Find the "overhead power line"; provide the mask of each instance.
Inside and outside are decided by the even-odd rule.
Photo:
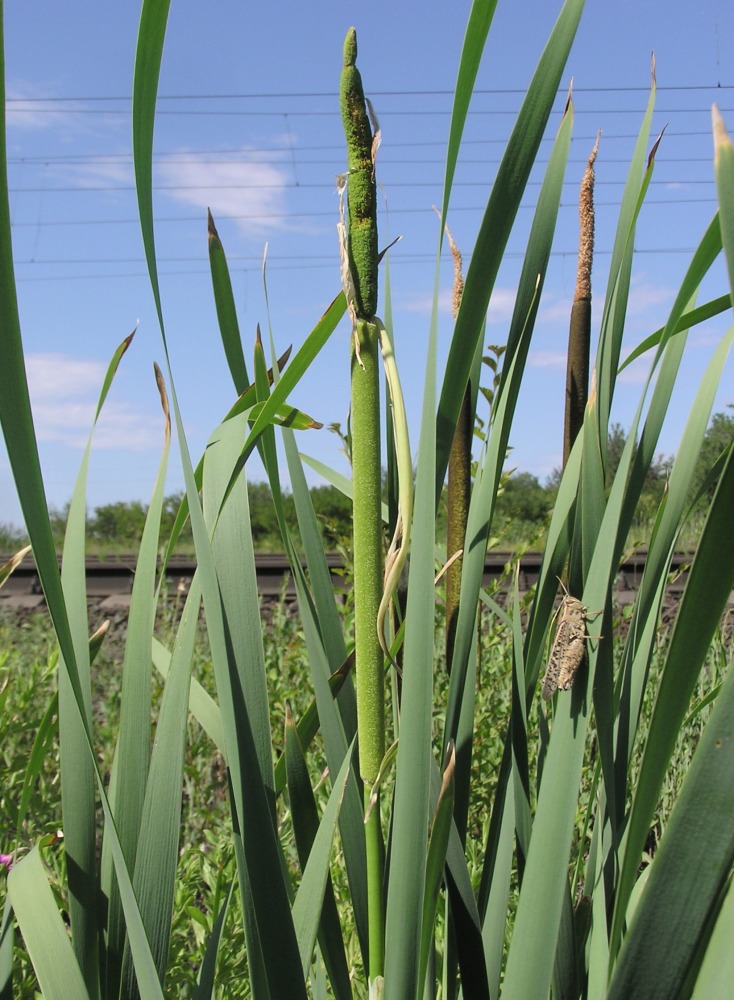
[[[189,100],[204,100],[208,101],[227,100],[292,99],[338,99],[338,91],[273,91],[269,92],[229,92],[194,94],[159,94],[157,100],[161,102]],[[80,102],[131,102],[131,95],[77,95],[73,96],[48,95],[31,98],[19,97],[6,99],[9,105],[18,104]],[[444,96],[453,97],[454,91],[450,89],[434,88],[410,89],[370,90],[371,95],[379,97],[423,97]],[[657,93],[705,92],[710,91],[724,92],[734,90],[734,85],[713,83],[705,84],[657,85]],[[584,87],[574,85],[573,91],[574,95],[589,93],[649,93],[649,86],[622,86]],[[477,96],[523,95],[527,90],[522,88],[475,88],[473,93]],[[564,97],[567,93],[567,87],[558,87],[558,94]]]

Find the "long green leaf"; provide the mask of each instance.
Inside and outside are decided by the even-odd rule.
[[[332,788],[326,808],[311,843],[301,882],[292,909],[293,921],[301,953],[302,966],[305,977],[310,966],[319,925],[338,935],[338,919],[336,928],[333,927],[333,918],[336,914],[335,908],[331,909],[332,927],[322,923],[322,910],[325,891],[330,890],[329,861],[333,839],[352,764],[352,753],[350,749],[343,762]],[[333,956],[339,964],[329,962],[334,992],[342,996],[349,996],[351,991],[343,953],[336,946],[342,942],[332,939],[333,948],[323,954]]]
[[[675,329],[675,333],[687,331],[694,326],[704,322],[726,311],[731,305],[731,299],[729,293],[698,307],[683,315],[680,319]],[[659,344],[666,330],[666,326],[661,328],[641,342],[627,357],[618,370],[618,374],[640,357]],[[713,223],[718,228],[718,212]]]
[[[454,799],[455,748],[450,743],[444,770],[442,784],[433,818],[427,851],[426,878],[422,919],[422,934],[420,954],[419,982],[424,982],[434,931],[434,926],[443,876],[452,823]]]
[[[73,945],[91,998],[99,995],[99,945],[102,929],[99,921],[95,765],[89,753],[92,713],[92,703],[85,560],[86,550],[86,498],[88,473],[94,430],[120,362],[132,341],[132,334],[125,338],[114,353],[105,375],[94,419],[75,484],[68,512],[64,541],[61,577],[74,650],[78,684],[76,689],[62,651],[60,658],[59,689],[59,728],[62,810],[69,891],[69,908]]]
[[[662,678],[651,721],[628,825],[612,930],[612,954],[620,941],[628,897],[634,882],[640,856],[658,798],[659,790],[674,746],[676,735],[687,710],[695,681],[706,655],[711,637],[718,626],[724,606],[734,584],[734,536],[728,526],[734,501],[734,452],[729,459],[722,475],[691,567],[665,660]],[[718,365],[710,365],[712,375],[717,374],[723,360],[719,356]],[[725,356],[727,343],[723,341],[716,353]],[[731,344],[734,334],[733,327],[726,339]]]
[[[6,894],[0,926],[0,1000],[13,1000],[13,977],[14,959],[13,952],[15,935],[13,910],[10,897]]]
[[[208,236],[209,256],[213,290],[221,337],[233,381],[238,394],[242,394],[250,383],[241,340],[230,276],[223,247],[210,211],[208,211]]]
[[[305,868],[319,828],[318,813],[303,750],[293,716],[287,705],[286,714],[285,758],[288,776],[288,796],[301,869]],[[351,989],[339,917],[330,876],[327,877],[323,893],[318,939],[335,996],[339,998],[351,998]]]
[[[715,148],[715,170],[719,208],[722,241],[725,251],[732,302],[734,304],[734,148],[728,135],[722,117],[714,104],[713,113],[713,124]]]
[[[573,124],[572,106],[568,104],[548,162],[529,238],[508,338],[508,349],[500,384],[494,402],[492,423],[486,454],[477,472],[470,505],[466,544],[463,557],[461,594],[446,720],[445,740],[456,739],[459,710],[465,686],[464,677],[472,646],[473,621],[484,572],[485,555],[491,527],[491,519],[532,336],[555,229]]]
[[[115,776],[113,804],[123,851],[131,869],[135,869],[135,860],[150,759],[151,679],[150,637],[154,629],[156,601],[155,585],[159,535],[170,444],[170,417],[165,389],[159,369],[155,366],[156,377],[165,419],[163,448],[138,554],[129,611],[124,655],[120,717],[120,730],[116,747],[116,762],[125,761],[123,766],[113,766]],[[118,887],[115,880],[111,886],[102,882],[109,899],[107,927],[107,990],[113,993],[118,987],[124,944],[124,924]],[[105,873],[103,860],[103,881]]]
[[[734,951],[731,946],[734,935],[734,884],[730,884],[709,943],[693,994],[693,1000],[707,1000],[712,997],[725,996],[734,978]]]
[[[136,847],[134,885],[160,980],[164,982],[168,956],[181,820],[183,771],[190,674],[201,600],[200,582],[195,576],[188,594],[177,633],[171,664],[162,699],[140,819],[140,829]],[[128,990],[132,993],[133,969],[129,964],[122,973]],[[118,803],[124,809],[124,799]]]
[[[711,930],[711,915],[717,911],[724,891],[729,883],[734,862],[734,826],[731,822],[731,790],[734,785],[734,673],[730,671],[698,745],[695,755],[653,861],[652,870],[626,936],[609,989],[608,1000],[621,1000],[637,996],[660,1000],[684,995],[684,986],[698,966]],[[734,483],[734,462],[728,476]],[[726,499],[733,502],[731,490]],[[724,994],[710,993],[711,997]]]
[[[434,605],[435,495],[435,399],[437,324],[433,321],[429,339],[412,530],[403,668],[402,706],[393,815],[393,831],[386,913],[385,1000],[409,1000],[417,996],[422,985],[418,980],[425,873],[431,766],[431,709],[433,678],[433,631],[424,624],[433,620]]]
[[[497,4],[497,0],[473,0],[465,34],[455,90],[448,143],[441,218],[447,220],[449,201],[464,128],[480,63],[488,34]],[[443,227],[440,228],[440,240],[443,236]]]
[[[612,253],[596,361],[599,423],[601,435],[605,438],[617,374],[629,292],[636,223],[652,173],[656,144],[643,172],[656,95],[656,86],[653,60],[651,90],[646,111],[638,134],[623,193]]]
[[[484,215],[466,278],[466,283],[446,366],[437,417],[436,503],[440,494],[448,462],[448,457],[460,406],[495,281],[514,220],[548,120],[584,4],[582,0],[566,0],[536,69],[503,156]]]
[[[244,909],[256,916],[270,992],[305,998],[305,989],[279,858],[268,791],[263,784],[258,748],[234,663],[230,660],[229,629],[209,533],[214,533],[216,517],[207,527],[199,500],[199,489],[186,443],[185,432],[170,367],[157,274],[152,205],[152,156],[155,107],[168,4],[147,0],[143,8],[137,52],[133,104],[133,147],[140,218],[149,271],[169,373],[172,407],[176,425],[194,541],[196,549],[225,738],[226,756],[230,770],[236,842],[245,849],[236,852]],[[212,489],[213,474],[204,499],[217,493],[217,517],[238,476],[230,461],[228,490]],[[254,908],[248,911],[248,893],[251,888]],[[259,417],[263,427],[268,425],[270,413]],[[254,954],[250,964],[254,971],[260,966]],[[238,547],[232,543],[232,556],[236,558]],[[211,468],[219,470],[219,455]],[[266,734],[261,730],[256,731],[260,740]]]
[[[85,1000],[89,994],[41,860],[39,849],[36,845],[24,858],[13,866],[8,878],[8,890],[14,910],[44,996],[51,1000]]]

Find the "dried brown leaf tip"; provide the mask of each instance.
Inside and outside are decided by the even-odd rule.
[[[656,155],[664,134],[667,128],[667,124],[666,124],[655,141],[651,149],[647,162],[647,170],[650,170],[653,164]]]
[[[154,361],[154,370],[156,382],[160,396],[161,404],[166,420],[166,433],[170,433],[170,428],[171,422],[169,405],[164,377],[158,365]]]
[[[575,300],[591,299],[591,276],[593,259],[595,218],[593,197],[595,180],[594,164],[597,157],[601,133],[599,129],[595,144],[589,157],[580,188],[579,208],[580,230],[579,249],[575,295]]]

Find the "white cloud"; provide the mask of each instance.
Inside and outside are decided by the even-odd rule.
[[[185,204],[211,210],[215,219],[226,216],[235,217],[238,225],[245,234],[258,236],[289,225],[287,219],[276,217],[285,213],[285,190],[289,180],[285,168],[273,162],[259,162],[243,151],[233,154],[218,154],[214,163],[210,154],[186,153],[185,158],[181,152],[158,162],[157,173],[161,185],[169,189],[164,192],[168,197]]]
[[[112,130],[119,130],[121,126],[127,129],[129,122],[129,109],[105,110],[95,106],[93,115],[88,113],[91,109],[90,103],[79,100],[64,100],[60,102],[47,93],[40,93],[35,85],[25,82],[7,88],[6,111],[9,130],[17,129],[27,131],[56,130],[61,142],[68,143],[80,134],[92,133],[108,137]]]
[[[535,368],[548,368],[565,370],[567,365],[567,355],[565,351],[543,350],[535,351],[531,350],[528,357],[528,366]]]
[[[630,290],[627,312],[628,316],[641,316],[650,309],[661,304],[668,305],[672,304],[675,294],[671,288],[642,281],[637,282],[633,280]],[[662,315],[663,311],[660,311],[661,319],[660,325],[662,325],[666,317]]]
[[[34,96],[32,87],[26,84],[21,87],[9,87],[6,97],[6,111],[8,127],[29,130],[40,130],[55,127],[60,123],[64,123],[70,117],[51,105],[43,105],[41,97]]]
[[[488,310],[487,319],[488,323],[507,323],[511,319],[515,303],[516,293],[515,289],[495,288],[492,294]]]
[[[74,358],[55,352],[26,355],[26,366],[36,433],[39,441],[54,443],[80,449],[85,448],[94,419],[98,397],[106,371],[106,365],[95,360]],[[162,441],[162,421],[150,421],[148,413],[142,413],[126,402],[108,398],[94,434],[94,447],[137,452],[161,446]]]
[[[67,173],[71,173],[73,180],[81,186],[92,189],[96,188],[127,187],[134,184],[134,173],[132,163],[128,157],[117,157],[113,155],[108,158],[102,156],[97,159],[81,164],[62,165],[59,169]]]
[[[514,289],[497,288],[493,292],[488,309],[487,320],[489,324],[508,323],[512,315],[516,294]],[[433,295],[427,294],[425,295],[415,295],[400,299],[400,305],[404,310],[415,313],[430,314],[433,303]],[[439,313],[450,315],[452,310],[452,289],[443,289],[439,294]]]
[[[420,296],[415,295],[399,298],[399,307],[408,312],[424,314],[430,314],[433,306],[433,296],[429,294]],[[452,295],[451,290],[445,289],[439,293],[439,312],[445,314],[451,314],[452,306]]]
[[[555,301],[549,301],[548,296],[544,294],[539,310],[538,315],[537,324],[563,323],[565,325],[569,325],[572,306],[570,298],[565,298]]]
[[[618,381],[624,384],[641,386],[646,382],[649,372],[652,355],[644,355],[633,362],[618,375]]]

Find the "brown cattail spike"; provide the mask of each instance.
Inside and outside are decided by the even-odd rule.
[[[594,245],[594,210],[593,197],[595,177],[594,164],[597,156],[601,132],[599,130],[595,144],[590,155],[581,185],[579,205],[580,234],[576,287],[574,299],[591,298],[591,275]]]
[[[576,287],[572,306],[569,332],[563,450],[563,464],[565,468],[573,444],[583,424],[588,391],[591,324],[591,277],[594,243],[594,208],[593,204],[594,166],[598,150],[600,134],[598,133],[596,142],[589,158],[580,189],[580,237]]]
[[[447,493],[447,556],[449,560],[464,548],[471,487],[471,451],[473,424],[471,409],[471,390],[468,384],[465,390],[449,457]],[[458,557],[451,561],[446,573],[446,652],[447,670],[451,668],[458,615],[462,567],[462,559]],[[464,289],[461,254],[447,226],[445,228],[453,259],[454,273],[452,292],[452,312],[455,319],[458,314]]]

